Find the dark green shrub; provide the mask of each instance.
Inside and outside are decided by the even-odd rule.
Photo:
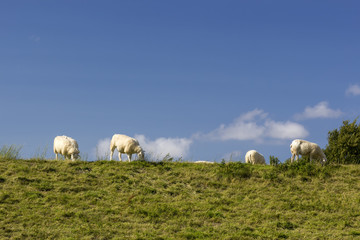
[[[328,144],[324,152],[327,157],[329,163],[348,164],[360,164],[360,125],[356,124],[357,118],[350,124],[348,120],[343,122],[343,125],[338,129],[332,130],[334,131],[329,131],[328,136]]]

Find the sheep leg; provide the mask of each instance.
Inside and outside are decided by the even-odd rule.
[[[314,161],[314,159],[312,155],[310,153],[310,163],[313,163]]]
[[[112,160],[114,152],[114,151],[116,147],[111,143],[110,146],[110,161],[114,160],[113,159]]]
[[[58,153],[56,153],[56,160],[58,160]]]
[[[122,161],[121,157],[121,153],[120,152],[118,153],[119,161]]]
[[[132,154],[127,154],[128,158],[129,163],[131,160],[131,158]]]
[[[294,160],[297,161],[298,161],[299,157],[299,155],[295,154],[293,154],[291,158],[291,163],[295,162],[294,161]]]

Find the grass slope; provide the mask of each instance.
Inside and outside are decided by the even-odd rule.
[[[360,238],[360,166],[351,165],[322,167],[318,165],[300,163],[291,165],[283,164],[279,166],[251,166],[239,163],[219,164],[199,164],[175,162],[162,162],[154,163],[134,161],[130,163],[110,161],[84,162],[29,160],[8,160],[0,159],[0,239],[353,239]]]

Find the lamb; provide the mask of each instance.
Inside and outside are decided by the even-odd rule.
[[[296,155],[296,160],[300,159],[299,158],[299,155],[308,156],[310,157],[310,161],[312,161],[315,159],[320,159],[322,162],[322,164],[326,162],[327,161],[326,157],[324,153],[319,146],[315,143],[310,142],[305,140],[298,139],[294,139],[296,140],[293,140],[290,146],[290,150],[292,155],[291,160],[291,162],[293,162]]]
[[[58,160],[58,155],[59,153],[65,157],[66,158],[70,157],[73,161],[79,157],[79,153],[80,153],[77,141],[70,137],[64,136],[56,136],[54,140],[54,144],[53,148],[54,152],[56,155],[56,160]]]
[[[122,152],[123,153],[127,154],[129,163],[131,159],[132,154],[138,154],[139,159],[144,159],[144,152],[142,148],[140,147],[139,142],[135,139],[125,135],[119,134],[114,134],[111,140],[110,147],[110,152],[111,150],[110,156],[110,160],[112,160],[113,155],[115,148],[116,148],[119,153],[119,161],[122,161],[121,156]]]
[[[246,163],[257,164],[266,164],[264,156],[255,150],[251,150],[247,152],[245,156],[245,161]]]

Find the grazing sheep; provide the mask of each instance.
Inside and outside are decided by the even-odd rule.
[[[245,156],[245,161],[246,163],[257,164],[266,164],[264,156],[255,150],[251,150],[247,152]]]
[[[77,141],[70,137],[64,136],[56,136],[54,140],[54,152],[56,155],[56,160],[58,160],[58,154],[60,154],[67,158],[70,156],[71,160],[77,159],[79,157],[79,153],[80,153]]]
[[[136,153],[140,159],[144,159],[144,152],[142,148],[140,147],[139,142],[135,139],[125,135],[118,134],[114,134],[111,141],[110,146],[110,152],[111,150],[110,156],[110,160],[112,160],[113,155],[115,148],[116,148],[119,153],[119,161],[122,161],[121,156],[122,153],[127,154],[129,163],[131,160],[131,156]]]
[[[325,155],[319,146],[315,143],[309,142],[305,140],[298,139],[294,139],[296,140],[293,140],[290,146],[290,150],[292,155],[291,160],[292,163],[296,155],[296,160],[300,159],[299,158],[299,155],[308,156],[310,157],[310,161],[313,161],[314,159],[318,159],[322,160],[322,163],[325,163],[327,160]]]

